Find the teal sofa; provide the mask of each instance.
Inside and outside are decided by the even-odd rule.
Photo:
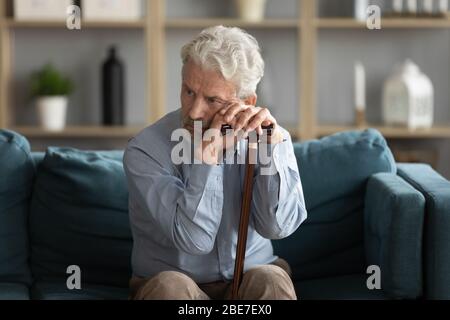
[[[308,218],[293,235],[285,239],[273,242],[275,252],[289,262],[293,270],[293,280],[300,299],[387,299],[450,298],[450,280],[447,270],[450,270],[449,211],[450,183],[427,166],[396,164],[385,140],[377,130],[367,130],[342,133],[294,146],[303,185],[308,214]],[[0,129],[0,299],[31,299],[35,300],[66,299],[128,299],[132,240],[128,217],[128,194],[122,162],[123,151],[81,151],[69,148],[49,148],[46,153],[31,153],[28,141],[17,133]],[[77,264],[81,269],[81,290],[67,289],[67,267]],[[377,265],[381,272],[381,289],[370,290],[367,286],[367,266]]]

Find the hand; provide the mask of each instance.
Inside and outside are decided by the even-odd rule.
[[[202,138],[202,142],[200,146],[194,152],[195,157],[205,163],[210,165],[217,164],[222,155],[223,151],[236,145],[237,141],[236,137],[233,135],[228,135],[222,136],[222,132],[221,130],[223,125],[228,124],[224,119],[224,115],[227,110],[234,105],[234,103],[230,103],[224,106],[220,111],[216,113],[211,123],[209,128],[205,132]]]
[[[267,137],[267,143],[274,145],[283,142],[283,136],[275,118],[271,114],[267,108],[256,107],[242,104],[240,100],[235,99],[222,109],[214,116],[209,129],[215,129],[206,131],[208,136],[204,136],[200,148],[194,152],[197,159],[202,159],[203,162],[212,165],[218,163],[223,151],[227,148],[235,146],[238,140],[246,138],[250,132],[256,131],[258,135],[263,136],[264,134],[262,127],[273,125],[272,135]],[[222,136],[221,129],[224,124],[231,125],[235,134],[231,135]]]
[[[273,125],[272,135],[268,137],[267,142],[274,145],[283,142],[283,136],[275,118],[271,115],[270,111],[266,108],[244,105],[237,103],[233,103],[228,109],[219,111],[224,115],[225,122],[231,125],[239,138],[246,138],[250,132],[256,131],[257,134],[261,136],[264,134],[262,127]],[[243,132],[243,134],[239,134],[239,130]]]

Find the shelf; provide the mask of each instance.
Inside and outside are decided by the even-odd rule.
[[[381,23],[381,28],[446,28],[450,28],[450,19],[444,18],[382,18]],[[314,25],[319,28],[357,28],[366,29],[366,23],[350,18],[321,18],[314,21]]]
[[[128,138],[134,136],[140,132],[146,126],[136,127],[113,127],[91,126],[74,126],[68,127],[62,131],[51,131],[38,127],[31,127],[28,126],[24,127],[12,127],[10,130],[17,132],[27,137],[34,138],[100,138]],[[293,139],[299,139],[298,132],[294,126],[283,126],[290,134]]]
[[[143,28],[147,25],[144,20],[140,20],[136,21],[82,21],[81,26],[81,31],[85,28],[115,28],[134,29]],[[62,28],[66,29],[66,21],[31,21],[19,21],[12,19],[8,19],[5,23],[6,26],[12,28]]]
[[[167,20],[165,24],[167,28],[202,28],[210,26],[221,25],[252,28],[296,28],[300,26],[299,20],[295,19],[270,19],[259,22],[251,22],[243,20],[238,19],[224,18],[217,18],[209,19],[205,18],[195,19],[184,19],[172,18]]]
[[[376,129],[382,133],[384,137],[389,138],[411,139],[418,138],[450,138],[450,126],[436,126],[430,129],[420,129],[414,130],[406,128],[401,127],[379,126],[358,127],[356,126],[342,126],[322,125],[318,127],[317,133],[320,137],[334,134],[340,132],[344,131],[361,130],[367,129],[368,127]]]
[[[145,126],[137,127],[114,127],[92,126],[70,126],[61,131],[51,131],[38,127],[13,127],[12,130],[30,138],[130,138],[140,132]]]

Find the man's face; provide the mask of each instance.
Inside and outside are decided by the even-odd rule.
[[[226,81],[220,73],[212,70],[205,70],[190,60],[183,66],[182,79],[181,100],[183,119],[183,127],[193,133],[194,121],[202,121],[204,130],[208,129],[216,113],[221,109],[227,106],[229,101],[236,98],[236,92],[234,84],[229,81]]]

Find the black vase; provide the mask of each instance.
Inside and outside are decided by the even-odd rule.
[[[109,50],[109,54],[107,60],[104,62],[102,70],[102,94],[103,116],[103,124],[109,126],[121,126],[125,124],[124,113],[125,94],[124,91],[124,68],[123,64],[118,57],[116,47],[112,46]]]

